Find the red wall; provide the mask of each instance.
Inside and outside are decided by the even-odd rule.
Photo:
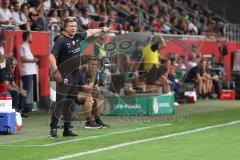
[[[39,84],[40,96],[49,96],[49,91],[50,93],[49,86],[49,65],[48,58],[50,43],[50,34],[47,32],[31,32],[32,34],[33,41],[31,45],[31,48],[34,55],[39,58]],[[190,53],[189,49],[192,45],[196,45],[201,54],[214,54],[219,60],[220,56],[218,49],[219,41],[198,40],[194,41],[195,40],[188,40],[176,41],[172,40],[168,41],[167,48],[162,51],[162,55],[166,55],[170,52],[186,56]],[[22,31],[6,31],[6,42],[4,45],[5,49],[5,53],[9,55],[13,53],[17,57],[19,57],[19,48],[22,42]],[[228,50],[229,54],[225,56],[224,60],[226,67],[227,79],[230,79],[231,69],[232,64],[231,63],[231,52],[235,52],[238,49],[240,49],[240,43],[232,42],[227,42]],[[89,53],[92,53],[92,45],[90,45],[87,50],[89,50]],[[17,69],[15,74],[19,75]]]
[[[31,32],[33,41],[32,42],[30,46],[32,51],[33,55],[39,58],[39,92],[40,96],[48,96],[49,94],[49,67],[48,56],[49,52],[50,40],[49,33],[47,32]],[[9,55],[13,55],[18,58],[19,58],[19,50],[20,46],[22,43],[22,31],[6,31],[5,35],[6,37],[6,42],[4,43],[5,53],[5,54]],[[19,77],[18,69],[17,67],[16,72],[17,77]]]

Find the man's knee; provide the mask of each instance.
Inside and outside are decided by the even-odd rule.
[[[85,103],[92,104],[94,102],[92,97],[85,97]]]
[[[91,95],[87,95],[79,93],[78,96],[78,103],[84,103],[82,104],[86,103],[90,103],[91,102],[92,104],[93,100],[93,97]]]

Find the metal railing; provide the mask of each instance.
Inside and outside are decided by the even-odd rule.
[[[201,40],[206,39],[206,36],[202,35],[182,35],[168,34],[163,34],[164,38],[168,40]]]
[[[230,41],[239,42],[240,40],[240,26],[239,24],[225,23],[224,28],[224,37],[225,37]]]

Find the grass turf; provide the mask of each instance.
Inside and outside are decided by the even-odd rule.
[[[156,127],[124,134],[117,134],[104,137],[78,141],[46,147],[37,146],[33,147],[29,146],[0,146],[0,155],[6,159],[47,159],[81,152],[88,151],[93,149],[105,147],[121,143],[165,135],[190,130],[196,128],[223,123],[240,119],[240,105],[239,101],[200,101],[199,103],[192,105],[181,105],[176,110],[178,115],[183,114],[187,115],[189,108],[192,108],[193,116],[187,116],[176,119],[171,118],[152,121],[148,119],[137,121],[137,119],[133,119],[132,121],[127,121],[119,117],[104,117],[105,120],[113,126],[108,129],[90,130],[82,129],[83,126],[76,122],[74,131],[81,136],[74,138],[63,138],[61,135],[63,130],[59,130],[60,137],[56,139],[51,139],[47,138],[49,130],[48,124],[49,122],[49,115],[37,113],[31,116],[32,118],[24,120],[24,129],[16,135],[8,136],[0,136],[0,143],[5,143],[17,145],[35,144],[46,144],[87,137],[95,135],[105,135],[110,133],[161,124],[168,123],[173,124],[169,126]],[[191,159],[199,159],[204,157],[206,159],[220,159],[228,154],[231,155],[231,159],[237,158],[232,150],[238,150],[240,149],[234,141],[239,141],[237,134],[239,130],[239,125],[213,129],[197,133],[152,142],[144,143],[95,154],[82,157],[84,159],[120,159],[121,156],[124,159],[158,159],[162,157],[165,159]],[[218,148],[224,144],[225,152],[221,148]],[[228,145],[227,141],[231,142]]]

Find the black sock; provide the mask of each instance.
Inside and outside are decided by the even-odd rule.
[[[96,117],[95,120],[95,122],[99,122],[100,121],[100,117]]]
[[[204,93],[203,96],[204,100],[206,97],[207,99],[208,93]]]
[[[88,122],[92,120],[92,118],[91,117],[87,117],[86,120]]]
[[[208,96],[209,98],[213,98],[211,91],[210,93],[209,91]]]
[[[70,129],[71,122],[64,122],[64,130],[67,131]]]

